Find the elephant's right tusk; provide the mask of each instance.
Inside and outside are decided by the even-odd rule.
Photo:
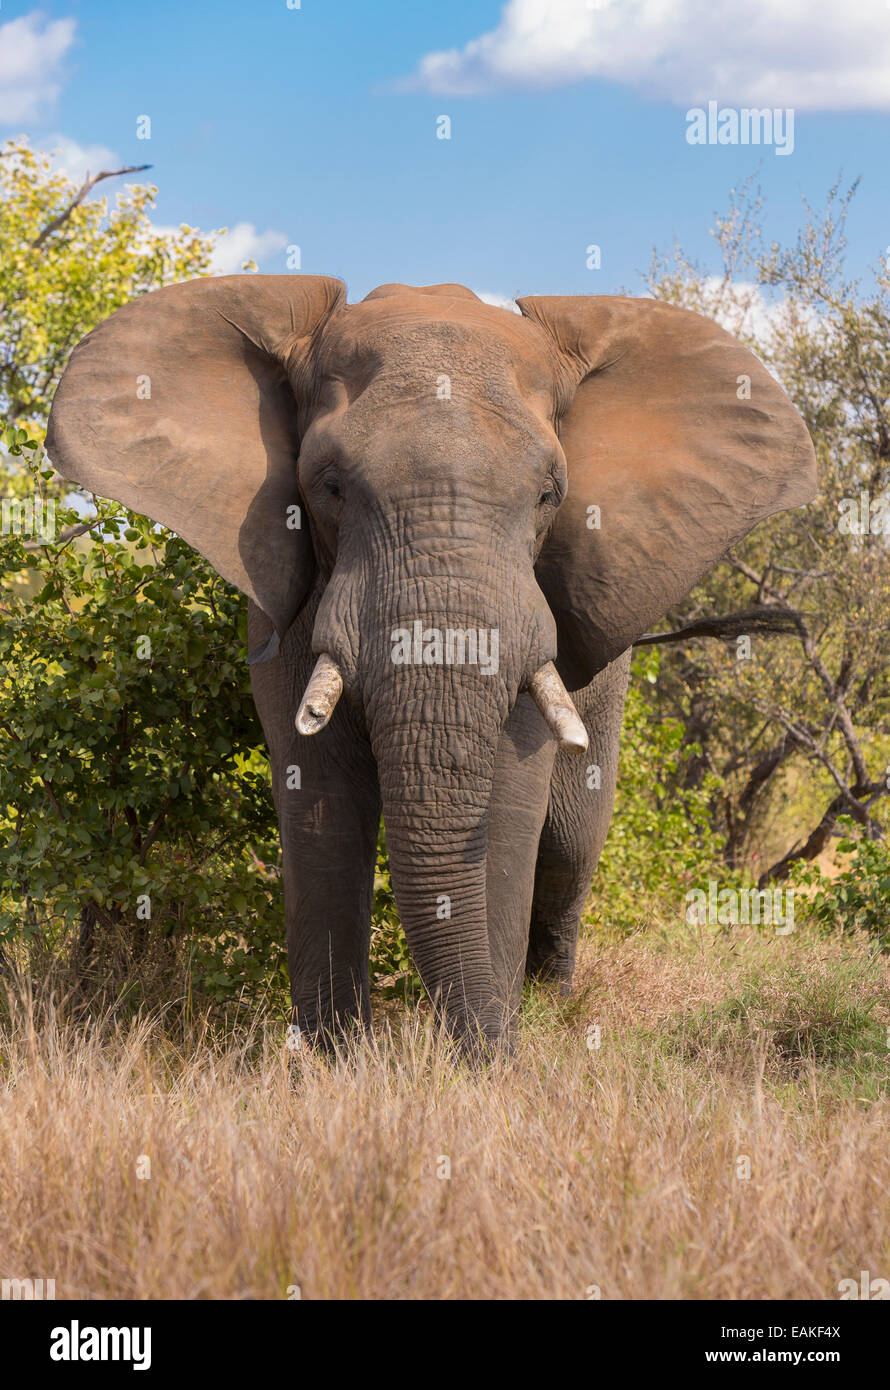
[[[546,722],[558,741],[561,749],[574,754],[585,753],[588,747],[588,736],[584,725],[552,662],[547,662],[532,677],[528,689]]]
[[[311,674],[295,719],[296,728],[302,735],[312,735],[324,728],[331,716],[343,689],[343,680],[336,662],[328,653],[321,653]]]

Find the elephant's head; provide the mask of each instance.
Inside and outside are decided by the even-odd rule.
[[[326,583],[314,627],[313,651],[320,660],[297,715],[301,733],[321,731],[341,693],[364,720],[378,765],[396,897],[417,966],[457,1028],[497,1033],[486,922],[486,824],[493,769],[501,729],[521,692],[530,690],[559,741],[582,750],[585,736],[566,692],[583,686],[684,595],[730,545],[772,512],[809,500],[815,488],[814,456],[806,430],[782,389],[754,357],[710,320],[653,300],[586,296],[523,299],[520,316],[485,304],[463,287],[387,285],[350,307],[341,282],[323,277],[236,277],[197,280],[150,294],[113,315],[77,346],[55,398],[47,450],[61,473],[176,530],[260,606],[282,637],[320,572]]]

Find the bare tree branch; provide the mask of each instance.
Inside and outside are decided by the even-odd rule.
[[[839,795],[827,807],[819,823],[809,836],[804,844],[798,843],[784,856],[763,873],[758,881],[758,888],[762,890],[772,882],[784,880],[788,875],[792,864],[801,860],[813,860],[824,850],[830,839],[838,818],[845,808],[844,796]]]
[[[47,224],[31,244],[31,249],[37,249],[43,245],[50,235],[65,223],[95,185],[102,180],[136,172],[142,172],[153,167],[149,164],[138,166],[130,166],[112,171],[103,171],[93,176],[89,175],[69,205]]]
[[[101,518],[96,517],[92,522],[82,524],[63,530],[57,539],[57,545],[62,548],[78,537],[91,531],[97,524],[101,524]],[[24,551],[41,551],[47,548],[44,542],[36,542],[30,541],[23,544]]]
[[[634,647],[675,644],[697,637],[709,637],[721,640],[731,640],[742,635],[792,633],[798,633],[801,615],[795,610],[777,605],[758,605],[726,615],[702,619],[673,631],[644,634],[634,643]]]

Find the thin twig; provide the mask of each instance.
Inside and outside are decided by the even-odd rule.
[[[149,164],[138,166],[130,166],[112,171],[103,171],[87,178],[69,205],[47,224],[31,244],[31,249],[39,249],[53,232],[62,227],[93,187],[99,182],[108,178],[117,177],[136,172],[142,172],[153,167]]]

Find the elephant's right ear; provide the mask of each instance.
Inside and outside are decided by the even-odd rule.
[[[609,296],[556,296],[519,299],[520,311],[547,335],[566,371],[567,400],[558,429],[568,468],[568,493],[553,522],[536,565],[537,579],[556,621],[559,647],[558,670],[570,691],[585,685],[678,602],[736,541],[767,516],[810,500],[817,490],[816,457],[805,424],[778,382],[749,350],[709,318],[660,301]]]
[[[219,573],[258,603],[282,637],[298,611],[315,571],[309,528],[299,523],[297,400],[291,383],[318,330],[346,296],[342,281],[322,276],[242,276],[196,279],[149,293],[113,314],[76,345],[53,400],[46,445],[52,463],[62,475],[175,531],[209,560]]]

